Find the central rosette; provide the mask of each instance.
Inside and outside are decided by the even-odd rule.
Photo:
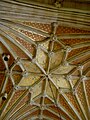
[[[18,85],[21,86],[31,86],[44,79],[50,80],[53,85],[57,88],[60,88],[65,89],[63,88],[69,89],[70,87],[68,80],[66,78],[68,72],[72,69],[73,69],[73,66],[68,65],[64,64],[65,62],[64,60],[63,62],[64,55],[65,57],[65,52],[61,47],[59,43],[53,40],[54,41],[51,41],[47,40],[47,41],[39,43],[39,46],[37,47],[34,59],[30,61],[28,60],[23,60],[21,61],[27,72],[27,75],[22,77],[22,79]]]

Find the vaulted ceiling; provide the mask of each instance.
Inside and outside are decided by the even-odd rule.
[[[89,7],[85,6],[89,5],[89,0],[66,0],[62,1],[48,0],[33,0],[1,0],[0,3],[0,120],[90,120],[90,14]],[[78,5],[83,4],[84,2],[85,8],[82,7],[78,9]],[[70,3],[74,4],[71,9]]]

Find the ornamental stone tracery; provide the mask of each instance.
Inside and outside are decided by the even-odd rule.
[[[16,119],[16,120],[39,119],[53,119],[57,120],[62,119],[75,120],[73,119],[80,120],[89,120],[89,111],[90,103],[89,96],[90,90],[89,92],[90,80],[90,71],[89,67],[90,63],[90,39],[89,30],[83,30],[75,28],[68,27],[62,26],[59,23],[53,22],[46,24],[46,22],[44,23],[33,22],[29,21],[12,19],[0,18],[0,64],[1,62],[0,69],[0,75],[2,79],[0,79],[1,83],[0,90],[0,110],[1,120],[5,120],[9,119],[11,120]],[[1,95],[5,95],[7,92],[7,98],[3,102]]]

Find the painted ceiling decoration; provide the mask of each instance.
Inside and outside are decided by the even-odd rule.
[[[0,120],[90,120],[90,12],[86,10],[81,10],[74,8],[73,9],[64,7],[65,2],[70,2],[70,0],[61,1],[47,0],[43,2],[40,0],[35,0],[34,2],[29,0],[1,0],[0,3]],[[78,5],[80,2],[84,3],[84,0],[79,0],[79,3],[75,0]],[[87,0],[85,4],[90,2]],[[61,2],[64,2],[62,7]]]

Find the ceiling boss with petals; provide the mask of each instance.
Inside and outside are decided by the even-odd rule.
[[[88,9],[86,10],[87,3],[89,5],[89,0],[85,2],[82,0],[76,1],[64,0],[48,0],[44,1],[40,0],[31,1],[27,0],[1,0],[0,3],[0,120],[90,120],[90,13]],[[83,6],[84,3],[85,8],[77,9],[80,4]],[[72,4],[72,10],[70,7],[70,1]],[[74,6],[76,2],[77,7]]]

